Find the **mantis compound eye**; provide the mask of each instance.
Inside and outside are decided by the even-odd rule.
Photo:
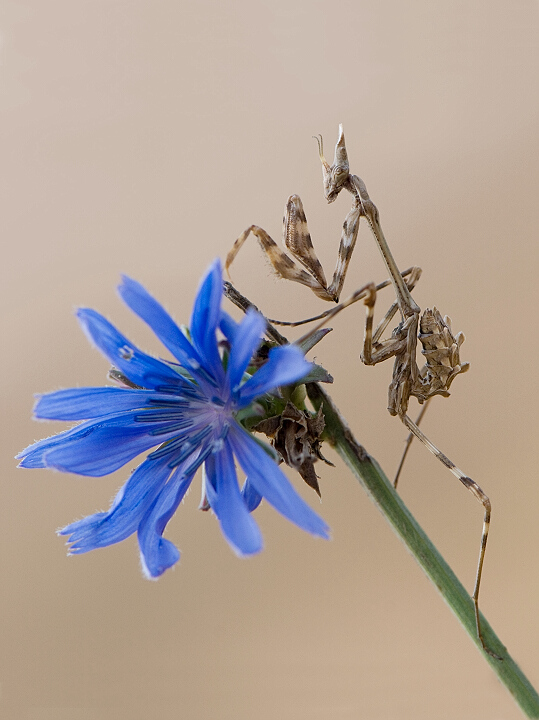
[[[332,173],[332,180],[336,187],[337,192],[341,189],[349,174],[348,168],[338,165],[333,168]]]

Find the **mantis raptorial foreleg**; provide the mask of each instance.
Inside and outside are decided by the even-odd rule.
[[[286,248],[303,267],[298,267],[285,251],[280,248],[265,230],[256,225],[249,226],[235,242],[226,259],[225,268],[227,272],[239,251],[251,233],[256,237],[262,249],[278,276],[307,286],[321,299],[338,302],[347,271],[357,238],[361,213],[357,192],[353,197],[352,207],[344,221],[336,266],[331,284],[328,286],[323,269],[316,255],[309,232],[302,202],[298,195],[293,195],[288,198],[285,208],[283,220],[283,241]],[[331,168],[323,158],[322,143],[318,137],[320,158],[337,182],[347,180],[349,172],[344,144],[344,137],[341,126],[341,134],[336,146],[334,163]],[[334,184],[330,187],[325,186],[326,199],[331,202],[336,198]]]

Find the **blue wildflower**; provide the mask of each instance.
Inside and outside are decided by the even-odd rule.
[[[265,330],[265,318],[251,309],[239,324],[221,309],[222,277],[220,262],[215,260],[201,283],[192,314],[189,336],[180,329],[164,309],[139,283],[124,276],[118,293],[133,312],[146,322],[174,357],[176,362],[155,359],[142,352],[93,309],[80,309],[76,314],[90,341],[108,358],[129,387],[98,387],[66,389],[39,396],[34,412],[37,418],[83,422],[66,431],[33,444],[19,454],[21,468],[50,468],[98,478],[113,472],[144,451],[156,447],[136,469],[118,493],[109,511],[91,515],[62,529],[59,534],[68,535],[72,553],[82,553],[119,542],[137,531],[143,569],[148,577],[157,577],[179,560],[180,552],[162,533],[186,493],[198,468],[204,465],[204,488],[206,500],[218,519],[224,536],[238,555],[249,555],[262,550],[261,532],[250,514],[264,498],[286,518],[313,534],[328,537],[328,525],[299,497],[266,448],[254,439],[236,419],[236,414],[267,393],[305,377],[311,367],[297,347],[285,346],[271,350],[267,362],[251,376],[245,372]],[[224,365],[216,330],[226,338],[228,350]],[[243,489],[238,486],[235,458],[247,476]]]

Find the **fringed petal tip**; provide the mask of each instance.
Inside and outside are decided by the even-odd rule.
[[[229,537],[226,537],[229,546],[237,557],[241,559],[249,558],[260,553],[264,550],[264,544],[262,538],[259,545],[255,547],[251,547],[247,549],[239,547],[233,543]]]
[[[156,581],[168,570],[174,567],[180,559],[181,554],[175,545],[165,538],[160,538],[159,547],[152,552],[150,556],[146,557],[142,551],[140,553],[140,559],[142,572],[145,578],[149,580]]]
[[[77,556],[85,553],[89,551],[94,548],[80,548],[76,546],[73,542],[70,537],[67,537],[64,544],[67,549],[67,557]],[[56,530],[56,535],[59,537],[65,537],[71,534],[70,532],[64,532],[66,528],[61,528]]]
[[[69,557],[79,555],[85,553],[95,548],[88,548],[78,547],[72,538],[72,533],[69,529],[70,526],[67,526],[63,528],[59,528],[55,531],[57,536],[66,538],[65,543],[64,543],[67,549],[67,556]]]

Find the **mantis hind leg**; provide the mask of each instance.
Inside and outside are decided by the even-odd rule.
[[[425,446],[437,458],[449,469],[483,506],[484,510],[483,526],[474,589],[472,596],[477,636],[484,651],[496,659],[502,659],[487,646],[482,635],[479,605],[479,592],[485,555],[490,523],[491,511],[491,501],[476,482],[466,475],[448,458],[440,451],[407,415],[402,415],[401,419],[404,424]]]

